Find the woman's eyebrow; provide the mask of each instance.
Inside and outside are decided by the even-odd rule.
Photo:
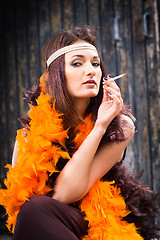
[[[84,58],[86,56],[82,55],[74,55],[70,58],[72,59],[73,57],[77,57]],[[94,56],[93,59],[95,59],[100,58],[98,56]]]

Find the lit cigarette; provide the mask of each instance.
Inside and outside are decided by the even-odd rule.
[[[117,76],[113,78],[111,78],[107,81],[110,82],[116,80],[126,75],[125,74],[125,73],[122,74]]]

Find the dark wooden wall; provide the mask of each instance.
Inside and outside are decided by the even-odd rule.
[[[6,172],[4,165],[11,162],[12,152],[16,134],[16,131],[20,126],[17,120],[18,116],[24,116],[27,110],[27,106],[23,99],[25,89],[32,86],[44,71],[41,61],[42,51],[45,44],[53,35],[63,29],[67,29],[74,25],[79,25],[88,24],[96,27],[96,33],[98,41],[97,46],[104,60],[108,73],[114,76],[125,72],[126,76],[119,81],[123,97],[126,103],[132,104],[133,112],[137,119],[136,126],[138,131],[128,149],[126,163],[131,171],[138,171],[144,168],[145,172],[143,177],[143,181],[154,189],[155,192],[160,191],[160,61],[160,43],[159,36],[160,25],[159,21],[160,7],[160,0],[20,0],[8,0],[1,6],[0,13],[0,50],[0,106],[1,104],[0,114],[0,180],[4,179]]]

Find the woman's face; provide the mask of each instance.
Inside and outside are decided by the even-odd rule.
[[[100,60],[96,51],[88,49],[84,49],[80,50],[75,50],[65,54],[65,72],[67,87],[69,93],[75,100],[78,99],[90,99],[91,97],[95,97],[98,94],[99,90],[102,73],[100,66]],[[81,40],[77,40],[74,44],[86,43],[86,41]]]

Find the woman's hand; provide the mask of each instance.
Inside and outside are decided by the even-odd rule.
[[[106,129],[112,120],[121,112],[123,105],[123,100],[121,97],[120,89],[119,88],[115,82],[110,82],[106,80],[104,80],[103,87],[103,97],[102,102],[99,108],[97,117],[96,124],[100,125],[104,128]]]

